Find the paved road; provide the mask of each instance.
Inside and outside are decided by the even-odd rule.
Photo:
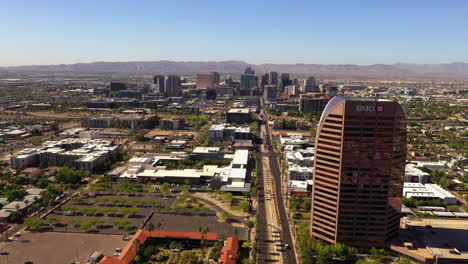
[[[282,183],[279,165],[278,166],[277,154],[272,149],[269,154],[271,173],[275,182],[275,190],[276,198],[280,220],[281,230],[281,239],[284,244],[289,244],[292,248],[293,246],[292,236],[290,230],[290,225],[287,216],[283,197],[282,188]],[[295,249],[291,248],[283,252],[284,263],[296,264],[296,257],[294,251]]]
[[[258,225],[258,234],[257,257],[257,263],[261,264],[266,263],[279,263],[280,261],[279,256],[280,252],[276,252],[273,247],[275,242],[272,239],[271,228],[267,225],[271,220],[268,218],[271,217],[267,212],[265,200],[265,190],[264,188],[265,184],[264,175],[265,170],[263,164],[264,158],[259,158],[257,166],[259,167],[257,176],[259,181],[259,186],[261,186],[258,190],[258,201],[257,212],[259,224]]]
[[[283,245],[287,243],[292,248],[282,251],[283,263],[292,264],[297,264],[297,262],[294,245],[292,240],[292,236],[284,202],[282,190],[282,185],[281,172],[277,157],[277,153],[273,149],[271,143],[270,130],[268,123],[268,116],[264,113],[262,108],[260,116],[263,119],[262,124],[262,130],[264,126],[266,136],[263,139],[266,146],[268,150],[268,155],[269,161],[270,173],[274,182],[274,190],[278,212],[281,231],[280,236]]]

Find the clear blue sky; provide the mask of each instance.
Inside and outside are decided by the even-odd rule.
[[[241,60],[251,63],[281,63],[366,64],[404,62],[427,63],[468,62],[468,0],[455,0],[401,0],[286,1],[229,0],[207,1],[200,0],[184,1],[174,0],[132,1],[82,0],[78,1],[66,0],[30,0],[4,0],[0,7],[0,66],[71,63],[99,61],[172,60],[186,61]]]

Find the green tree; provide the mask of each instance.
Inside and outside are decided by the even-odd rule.
[[[221,251],[223,247],[223,242],[219,241],[218,241],[216,242],[215,242],[210,252],[209,257],[210,259],[217,260],[220,258]]]
[[[37,184],[37,187],[43,189],[47,188],[47,187],[49,184],[49,182],[47,178],[44,177],[40,179],[39,180]]]
[[[224,211],[222,212],[221,212],[220,216],[223,221],[227,221],[231,218],[231,214],[227,213],[229,212]]]
[[[146,228],[150,233],[150,235],[152,231],[155,230],[155,227],[153,223],[151,221],[146,227]]]
[[[239,207],[243,212],[247,212],[249,211],[249,207],[250,207],[248,202],[244,200],[242,201],[240,201],[238,207],[239,205]]]
[[[63,167],[58,170],[57,171],[56,175],[55,175],[57,182],[61,183],[70,184],[75,184],[80,183],[83,179],[84,178],[89,176],[91,172],[84,170],[80,170],[70,167]]]
[[[311,199],[307,199],[303,201],[302,206],[301,204],[302,209],[307,211],[311,210]]]
[[[380,263],[385,259],[388,257],[386,251],[383,249],[371,248],[370,252],[371,254],[371,258],[376,261]]]
[[[201,264],[203,263],[202,258],[203,260],[203,256],[201,259],[195,252],[191,251],[185,251],[180,254],[179,260],[180,261],[176,263],[193,264]]]
[[[44,220],[41,218],[37,217],[33,217],[25,220],[23,224],[24,226],[25,227],[31,230],[35,231],[42,227],[44,224]]]
[[[60,222],[60,219],[58,217],[54,216],[49,216],[45,219],[51,224],[55,224]]]
[[[87,231],[92,227],[92,224],[88,222],[84,223],[83,222],[80,226],[80,228],[81,230],[86,232]]]
[[[20,221],[22,218],[23,214],[19,211],[13,211],[8,217],[8,222],[12,223],[16,223]]]
[[[6,193],[7,198],[9,202],[12,202],[19,199],[21,199],[28,193],[21,187],[16,187],[15,189],[9,190]]]

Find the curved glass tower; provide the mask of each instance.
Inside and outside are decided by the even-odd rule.
[[[397,102],[368,98],[348,98],[334,97],[325,107],[318,126],[316,140],[316,157],[314,163],[312,202],[311,231],[313,236],[329,243],[343,243],[357,247],[383,246],[386,241],[397,234],[399,228],[402,191],[406,154],[406,122],[402,108]]]

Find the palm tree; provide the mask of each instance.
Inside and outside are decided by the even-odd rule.
[[[209,228],[207,227],[199,227],[199,232],[203,233],[202,234],[201,237],[201,241],[200,241],[202,249],[202,259],[205,259],[205,246],[206,242],[205,235],[209,232]]]
[[[136,256],[138,253],[138,248],[140,244],[140,242],[138,238],[136,238],[133,240],[133,244],[136,246],[134,248]]]
[[[151,238],[151,233],[155,228],[154,224],[151,222],[147,225],[146,229],[150,232],[150,236]]]

